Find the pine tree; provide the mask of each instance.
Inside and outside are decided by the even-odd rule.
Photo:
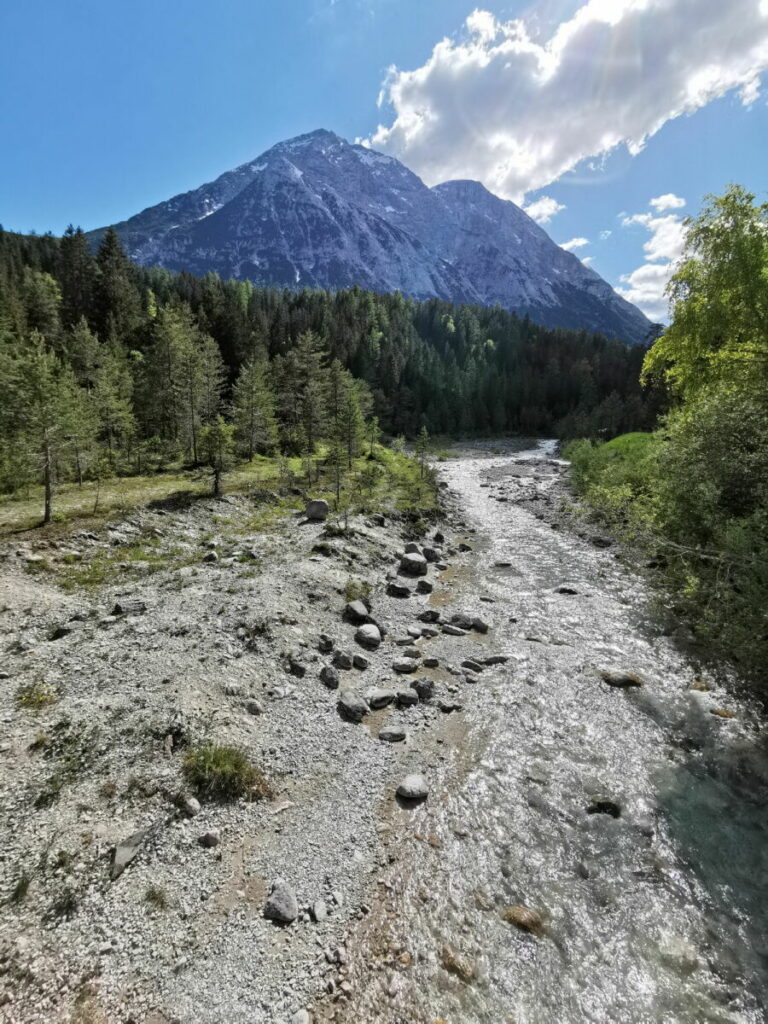
[[[417,458],[420,464],[422,477],[424,476],[426,467],[427,459],[430,448],[430,437],[425,425],[422,425],[415,442],[415,450]]]
[[[73,327],[83,318],[87,318],[92,312],[94,286],[96,273],[96,265],[86,237],[80,227],[76,229],[70,224],[62,237],[60,245],[60,278],[62,297],[61,317],[63,325],[67,328]]]
[[[249,358],[242,366],[233,393],[233,413],[235,428],[235,436],[239,451],[250,461],[256,453],[271,454],[277,445],[278,435],[274,408],[275,404],[268,377],[268,366],[265,354],[261,355]]]
[[[114,228],[108,228],[96,254],[97,272],[94,291],[94,314],[95,324],[102,340],[107,340],[113,333],[123,344],[131,336],[138,323],[141,313],[139,294],[134,282],[132,266],[125,253]]]
[[[213,495],[218,498],[222,492],[221,482],[224,474],[231,466],[232,462],[234,426],[224,421],[223,417],[219,415],[213,422],[206,425],[200,430],[200,450],[202,462],[211,468],[213,480]]]

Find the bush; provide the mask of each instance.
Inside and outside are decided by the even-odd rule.
[[[184,758],[183,771],[187,781],[202,797],[222,801],[229,801],[246,796],[252,799],[266,798],[271,795],[270,787],[261,771],[253,765],[242,751],[235,747],[210,743],[205,743],[189,750]]]

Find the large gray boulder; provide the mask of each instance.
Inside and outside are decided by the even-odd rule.
[[[308,519],[318,521],[322,521],[326,519],[329,513],[329,507],[327,501],[320,499],[312,499],[307,504],[305,514]]]
[[[360,696],[353,694],[345,693],[339,698],[337,706],[339,712],[342,717],[354,722],[360,722],[370,710],[368,704]]]
[[[364,602],[360,600],[354,600],[347,604],[345,610],[345,616],[352,624],[365,624],[373,621],[368,609]]]
[[[397,796],[404,800],[415,801],[420,801],[426,799],[430,790],[424,776],[420,774],[412,774],[405,777],[397,788]]]
[[[282,879],[278,879],[273,883],[272,890],[264,908],[264,916],[279,923],[292,923],[298,916],[298,905],[296,896],[292,888]]]
[[[374,649],[380,645],[382,640],[381,634],[378,627],[371,623],[360,626],[356,632],[355,637],[358,643],[367,648]]]
[[[428,569],[428,565],[427,561],[422,554],[414,552],[409,552],[404,554],[400,562],[400,571],[405,574],[412,576],[423,576],[427,574]]]

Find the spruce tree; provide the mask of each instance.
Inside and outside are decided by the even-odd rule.
[[[231,467],[232,462],[234,426],[224,421],[223,417],[219,415],[214,421],[201,428],[200,435],[200,453],[202,462],[210,468],[213,481],[213,495],[218,498],[222,492],[222,478],[225,472]]]
[[[249,358],[242,366],[233,391],[233,415],[235,427],[235,436],[239,452],[250,461],[256,453],[269,454],[273,452],[276,446],[278,437],[275,415],[275,404],[268,377],[268,365],[264,353]]]

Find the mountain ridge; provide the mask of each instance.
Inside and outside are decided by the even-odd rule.
[[[114,225],[132,259],[141,264],[250,280],[257,285],[338,289],[355,285],[384,293],[397,290],[418,299],[436,298],[488,306],[497,304],[546,326],[588,330],[634,343],[643,342],[652,326],[642,312],[622,298],[597,273],[557,245],[523,210],[472,180],[449,181],[430,188],[395,158],[347,141],[326,128],[278,143],[254,159],[191,191],[177,195]],[[88,233],[97,242],[105,229]]]

